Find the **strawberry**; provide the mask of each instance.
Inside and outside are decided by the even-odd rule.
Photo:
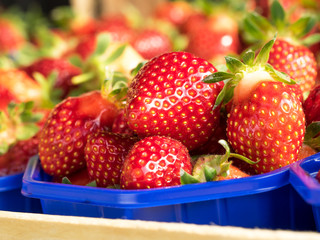
[[[270,8],[270,18],[268,19],[254,12],[248,14],[248,15],[244,20],[244,39],[252,43],[264,41],[273,37],[276,32],[278,36],[277,39],[270,53],[269,62],[276,70],[286,73],[299,84],[304,94],[311,90],[316,83],[317,71],[317,64],[314,54],[307,47],[320,40],[319,36],[315,34],[305,37],[308,32],[312,29],[316,21],[313,17],[307,15],[300,18],[294,22],[287,20],[286,12],[278,1],[273,1],[273,2]]]
[[[39,140],[37,135],[35,136],[30,138],[26,140],[23,140],[19,141],[11,147],[10,148],[5,154],[1,155],[0,156],[0,171],[3,177],[4,176],[20,173],[24,171],[28,162],[29,158],[37,154],[38,152],[38,144]]]
[[[42,166],[45,172],[51,175],[60,176],[65,176],[82,168],[85,167],[84,149],[88,134],[97,129],[111,129],[114,118],[117,113],[117,108],[113,103],[103,97],[99,91],[92,91],[77,97],[70,97],[64,100],[53,109],[40,133],[39,154]]]
[[[310,93],[306,99],[303,103],[303,107],[305,114],[306,121],[307,125],[311,124],[313,122],[320,121],[320,117],[319,113],[320,109],[320,85],[316,85],[310,92]]]
[[[120,184],[120,177],[121,171],[125,156],[126,156],[132,146],[136,141],[136,139],[125,135],[117,134],[109,132],[96,132],[89,137],[85,147],[85,157],[87,165],[89,175],[91,180],[95,180],[98,187],[116,186]]]
[[[200,146],[210,138],[219,121],[220,114],[218,107],[213,110],[214,103],[218,94],[222,90],[223,83],[213,84],[207,85],[202,82],[203,78],[217,70],[208,62],[189,53],[181,52],[171,52],[159,56],[152,59],[142,67],[132,81],[128,89],[126,109],[125,110],[129,127],[142,138],[148,136],[157,135],[168,136],[176,139],[180,141],[190,150],[194,149]]]
[[[80,170],[66,176],[62,177],[57,177],[55,176],[52,178],[52,182],[61,183],[67,183],[75,185],[85,186],[91,183],[92,182],[89,176],[89,174],[87,168],[82,168]]]
[[[150,59],[159,55],[167,52],[171,52],[173,48],[170,38],[166,35],[157,30],[153,29],[145,29],[139,33],[132,41],[131,44],[136,51],[144,58],[146,59]]]
[[[43,114],[39,114],[39,110],[33,109],[33,102],[17,103],[10,102],[6,110],[1,110],[0,113],[0,168],[1,175],[8,175],[22,172],[25,168],[29,158],[38,153],[38,136],[37,134],[42,125],[39,120],[45,116]],[[40,111],[45,112],[45,109]]]
[[[294,162],[298,160],[298,155],[304,139],[305,129],[305,117],[299,97],[287,84],[295,84],[295,82],[286,75],[273,69],[267,62],[269,53],[276,39],[272,39],[261,50],[256,58],[253,51],[246,52],[243,56],[244,63],[237,59],[232,57],[226,57],[227,65],[230,73],[224,72],[217,72],[207,78],[206,81],[210,78],[210,83],[215,82],[214,79],[219,80],[226,79],[228,80],[218,99],[223,99],[224,97],[227,102],[233,94],[232,109],[228,115],[227,126],[227,134],[228,140],[235,152],[241,155],[245,156],[254,161],[260,161],[252,166],[257,173],[266,173]]]
[[[182,143],[172,138],[160,136],[152,136],[143,139],[135,143],[125,158],[120,179],[120,187],[123,189],[144,189],[155,188],[179,185],[181,184],[180,179],[180,170],[183,169],[186,173],[191,173],[191,159],[187,149]]]
[[[0,111],[3,110],[5,110],[10,102],[13,101],[17,102],[17,101],[16,97],[12,94],[10,90],[0,85]]]
[[[183,25],[194,11],[190,3],[183,1],[177,1],[171,2],[165,1],[158,5],[157,5],[152,15],[156,18],[163,19],[161,20],[167,21],[177,27],[179,27]]]
[[[317,76],[317,65],[314,54],[306,47],[302,45],[298,45],[292,44],[286,40],[282,39],[278,39],[275,43],[270,53],[269,62],[274,68],[278,70],[286,73],[297,82],[300,86],[303,92],[310,91],[314,87]]]
[[[61,89],[63,92],[62,97],[64,98],[68,93],[71,89],[75,88],[71,81],[72,77],[76,76],[80,74],[81,74],[81,70],[70,63],[67,60],[63,59],[49,58],[45,57],[40,59],[28,66],[22,69],[27,72],[30,77],[32,77],[35,72],[41,73],[45,78],[49,77],[49,75],[55,71],[57,75],[55,83],[55,88]]]
[[[7,19],[1,17],[0,22],[0,52],[3,53],[9,53],[20,49],[25,42],[26,41],[23,35],[19,29],[12,23]]]
[[[3,93],[4,97],[0,102],[4,101],[7,102],[10,100],[14,100],[18,102],[34,101],[37,106],[41,105],[42,97],[42,90],[40,85],[27,75],[24,71],[16,69],[10,69],[6,70],[4,69],[0,69],[0,76],[1,96]],[[2,102],[0,105],[3,105]]]
[[[215,62],[222,62],[220,57],[230,54],[238,54],[240,49],[240,43],[238,33],[238,26],[236,21],[231,17],[226,14],[222,13],[218,13],[209,17],[195,28],[186,33],[189,38],[189,42],[186,51],[190,52],[198,56],[209,60]],[[214,42],[216,44],[211,44]]]
[[[191,175],[183,171],[181,178],[181,182],[184,184],[196,183],[223,180],[240,178],[249,176],[250,175],[242,171],[237,167],[233,165],[232,161],[228,161],[230,157],[235,157],[241,161],[246,162],[250,164],[256,163],[244,157],[237,154],[231,153],[227,141],[223,140],[219,140],[218,143],[220,145],[224,148],[226,154],[220,155],[200,155],[195,158],[195,163],[193,168],[192,175]]]
[[[118,114],[115,118],[112,127],[111,132],[121,134],[130,135],[128,136],[133,136],[134,134],[134,133],[129,127],[127,123],[127,119],[125,115],[124,109],[121,109],[118,113]]]
[[[307,144],[303,144],[299,152],[298,159],[299,160],[300,160],[315,154],[317,153],[317,151],[308,145]]]

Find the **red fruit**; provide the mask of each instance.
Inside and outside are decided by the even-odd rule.
[[[146,59],[150,59],[164,53],[171,52],[173,48],[170,38],[166,35],[162,33],[159,31],[151,29],[145,29],[135,37],[131,43],[133,47],[142,57]]]
[[[12,69],[8,70],[0,69],[0,77],[1,95],[4,94],[4,99],[1,98],[0,102],[5,101],[3,102],[7,102],[10,100],[14,100],[18,102],[34,101],[36,105],[40,105],[42,97],[42,90],[39,84],[27,75],[24,71],[20,70]],[[1,103],[0,105],[4,104]]]
[[[35,72],[39,72],[47,78],[52,72],[56,71],[57,75],[57,78],[55,83],[55,87],[63,90],[63,96],[67,96],[66,95],[71,89],[75,87],[72,83],[71,81],[72,77],[76,76],[80,74],[81,74],[81,70],[70,63],[66,60],[64,59],[46,58],[42,58],[32,64],[24,69],[28,74],[31,78]]]
[[[118,114],[115,118],[113,123],[111,131],[114,133],[123,134],[131,136],[135,134],[134,133],[129,127],[127,123],[127,119],[124,113],[124,109],[121,109]]]
[[[84,168],[78,171],[73,173],[66,176],[68,180],[69,180],[71,184],[76,185],[85,186],[91,182],[91,180],[88,173],[87,168]],[[63,183],[63,177],[53,177],[52,182]]]
[[[117,113],[117,109],[115,105],[102,97],[99,91],[92,91],[77,97],[70,97],[59,104],[53,109],[44,126],[40,133],[39,154],[42,166],[45,172],[51,175],[60,176],[65,176],[85,167],[84,150],[88,134],[98,129],[111,129],[113,121]]]
[[[85,157],[87,165],[89,175],[91,180],[95,180],[98,187],[102,187],[115,186],[120,184],[120,176],[122,167],[125,157],[132,146],[136,142],[136,138],[129,137],[125,135],[117,134],[109,132],[97,132],[92,135],[88,140],[86,144],[85,151]]]
[[[180,171],[181,169],[190,174],[192,169],[190,156],[186,147],[180,142],[171,138],[159,136],[151,136],[153,137],[148,137],[134,144],[134,145],[127,155],[124,162],[120,179],[120,187],[123,189],[144,189],[155,188],[179,185],[181,184],[180,177]]]
[[[318,121],[320,121],[320,113],[319,115],[320,107],[320,85],[317,85],[317,86],[313,88],[307,98],[304,102],[303,104],[303,108],[305,113],[306,123],[308,125],[313,122]]]
[[[295,81],[299,84],[303,92],[307,92],[311,90],[314,86],[316,81],[317,73],[317,63],[313,53],[305,46],[292,44],[284,39],[277,39],[270,53],[269,62],[274,68],[278,70],[286,73]]]
[[[230,144],[236,152],[253,160],[261,160],[257,164],[253,165],[257,173],[266,173],[294,162],[296,161],[302,144],[304,139],[305,127],[305,121],[301,103],[293,92],[284,83],[276,82],[263,82],[258,84],[254,91],[245,99],[233,106],[228,119],[227,134]]]
[[[11,22],[7,20],[2,18],[1,20],[0,18],[0,52],[3,53],[9,53],[9,52],[18,50],[22,45],[25,41],[24,37],[18,29],[18,28],[14,26]]]
[[[250,176],[250,175],[244,172],[235,166],[231,164],[229,167],[228,175],[226,176],[218,176],[217,180],[223,180],[236,179]]]
[[[135,33],[133,32],[135,31],[123,22],[114,21],[103,21],[101,22],[100,22],[98,27],[97,28],[97,33],[105,32],[110,34],[113,41],[120,42],[130,42],[133,38]]]
[[[39,140],[37,135],[27,140],[25,140],[19,141],[12,146],[5,154],[1,155],[0,156],[0,176],[5,176],[20,173],[24,171],[28,162],[29,158],[37,154],[38,152],[38,144]]]
[[[194,11],[190,4],[186,2],[182,1],[178,1],[172,2],[164,1],[156,7],[154,14],[155,17],[169,22],[174,25],[178,27],[184,24],[192,13]]]
[[[174,52],[161,55],[152,59],[142,67],[129,86],[126,109],[126,115],[128,119],[128,125],[140,138],[155,135],[169,136],[180,141],[190,150],[194,149],[200,146],[210,138],[219,121],[220,114],[219,107],[213,109],[216,98],[223,86],[223,82],[211,84],[206,84],[201,81],[207,76],[217,70],[208,62],[189,53],[179,52]]]
[[[83,60],[86,60],[94,51],[96,47],[96,37],[94,36],[91,36],[84,38],[80,40],[80,41],[77,45],[75,49],[75,53],[79,55]]]
[[[0,85],[0,111],[5,111],[8,105],[11,101],[13,101],[17,102],[17,100],[15,96],[11,92],[11,91],[4,87]]]
[[[192,53],[199,57],[204,58],[209,60],[221,62],[221,58],[226,55],[231,54],[237,54],[240,49],[240,42],[238,34],[238,26],[236,21],[230,17],[224,14],[220,14],[209,18],[199,25],[188,32],[189,42],[187,47],[187,51]]]
[[[311,147],[305,144],[303,144],[299,152],[298,159],[299,160],[300,160],[315,154],[317,153],[317,151]]]

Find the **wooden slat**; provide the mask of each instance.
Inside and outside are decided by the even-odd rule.
[[[39,214],[21,213],[0,211],[0,240],[14,240],[18,239],[29,240],[70,240],[74,239],[79,240],[85,240],[92,239],[96,240],[101,239],[116,240],[121,239],[138,240],[165,240],[169,239],[178,240],[203,240],[207,239],[218,240],[298,240],[320,240],[320,234],[313,232],[299,232],[279,230],[248,229],[236,227],[228,227],[201,225],[174,223],[166,223],[143,221],[113,219],[91,218],[66,216],[62,216]]]

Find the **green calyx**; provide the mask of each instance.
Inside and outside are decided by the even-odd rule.
[[[0,155],[4,154],[8,150],[10,146],[18,141],[22,140],[26,140],[34,136],[39,130],[39,128],[36,123],[44,116],[40,113],[36,114],[32,112],[33,106],[33,102],[25,102],[17,104],[13,102],[9,103],[7,110],[7,113],[0,111]],[[9,138],[2,138],[6,136]]]
[[[108,66],[117,60],[123,53],[126,47],[126,43],[119,46],[109,54],[106,55],[106,52],[110,45],[111,41],[110,34],[102,33],[97,36],[97,42],[95,50],[88,59],[84,62],[77,56],[70,57],[70,62],[74,65],[82,69],[83,73],[72,78],[72,83],[82,88],[84,92],[87,91],[99,89],[104,82],[104,80],[109,77],[107,75],[109,71]]]
[[[317,122],[313,122],[307,126],[305,136],[304,143],[308,145],[314,149],[318,151],[320,151],[320,121],[315,121]]]
[[[316,23],[316,16],[310,14],[306,14],[293,23],[288,19],[288,15],[279,2],[276,0],[271,3],[270,9],[270,19],[265,18],[256,12],[249,12],[243,20],[243,30],[244,37],[248,42],[255,43],[260,43],[265,41],[271,38],[277,31],[279,37],[289,39],[294,42],[299,42],[304,45],[309,46],[319,41],[320,41],[320,34],[313,34],[305,38],[306,34],[309,33]]]
[[[250,164],[254,164],[257,163],[239,154],[231,153],[228,144],[225,140],[219,140],[219,144],[220,144],[225,148],[226,152],[224,155],[202,155],[197,157],[195,165],[194,164],[192,175],[188,174],[182,168],[181,173],[181,183],[184,184],[199,183],[212,181],[216,181],[220,175],[226,177],[228,174],[229,168],[232,162],[228,161],[230,157],[234,157],[242,160]]]
[[[282,82],[289,84],[296,84],[287,74],[280,72],[276,70],[268,63],[269,55],[271,49],[277,37],[275,37],[268,42],[262,47],[257,56],[256,56],[254,52],[250,49],[242,54],[242,61],[234,57],[228,56],[225,57],[226,62],[226,66],[229,71],[218,71],[210,75],[203,79],[203,83],[214,83],[222,81],[225,83],[224,87],[217,97],[214,109],[222,103],[228,103],[232,98],[234,89],[238,84],[245,76],[247,74],[259,71],[263,71],[268,73],[274,80]]]

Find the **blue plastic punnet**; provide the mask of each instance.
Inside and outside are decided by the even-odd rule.
[[[295,163],[290,168],[290,181],[292,185],[295,189],[301,196],[304,200],[304,201],[312,206],[316,226],[318,231],[320,232],[320,183],[315,179],[315,175],[317,174],[320,169],[320,153],[319,153]]]
[[[145,190],[126,190],[102,188],[55,183],[51,182],[51,178],[42,169],[38,158],[34,157],[30,161],[23,177],[22,194],[28,197],[40,199],[44,213],[51,214],[111,218],[145,220],[171,222],[179,222],[199,224],[213,224],[246,227],[251,228],[255,227],[273,229],[316,230],[311,206],[304,201],[289,183],[289,166],[269,173],[245,178],[187,185]]]
[[[21,189],[22,183],[23,173],[12,175],[0,177],[0,210],[10,211],[25,212],[42,213],[40,200],[36,199],[31,199],[26,197],[21,194]]]

